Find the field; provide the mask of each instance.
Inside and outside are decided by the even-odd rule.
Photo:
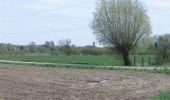
[[[147,100],[151,96],[158,93],[160,91],[170,89],[170,77],[166,75],[162,74],[157,74],[141,72],[123,71],[96,70],[67,69],[61,68],[54,68],[40,67],[21,65],[16,65],[0,64],[0,99],[5,100]]]
[[[15,56],[0,56],[0,60],[11,60],[20,61],[35,62],[39,62],[56,63],[62,63],[81,64],[98,65],[116,66],[120,66],[123,65],[122,57],[117,55],[113,55],[109,56],[108,55],[96,56],[89,55],[83,56],[83,55],[67,56],[61,55],[57,56],[43,55],[23,55],[19,56],[17,55]],[[140,66],[141,62],[141,55],[137,55],[136,58],[136,64]],[[145,63],[148,65],[150,55],[145,55],[144,58]],[[152,56],[152,61],[150,62],[154,62],[154,57],[152,54],[151,58]],[[133,62],[133,56],[131,55],[130,57]]]

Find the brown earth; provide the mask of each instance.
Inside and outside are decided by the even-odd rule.
[[[170,89],[170,76],[165,75],[161,74],[155,74],[142,72],[124,71],[119,71],[97,70],[86,70],[76,69],[48,68],[31,66],[17,65],[6,65],[0,64],[0,100],[147,100],[149,96],[150,96],[162,90]]]

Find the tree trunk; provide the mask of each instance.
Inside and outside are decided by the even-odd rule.
[[[125,67],[126,66],[131,66],[131,62],[129,56],[129,52],[123,52],[123,58]]]

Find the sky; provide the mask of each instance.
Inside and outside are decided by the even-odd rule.
[[[72,40],[72,44],[79,46],[92,45],[93,41],[97,42],[92,30],[90,27],[91,22],[93,19],[93,13],[95,10],[97,0],[0,0],[0,43],[9,43],[13,44],[26,45],[33,41],[37,44],[42,44],[46,41],[53,40],[57,44],[59,40],[68,39]],[[170,33],[170,0],[139,0],[144,3],[147,9],[147,12],[151,20],[152,30],[153,34],[161,34]]]

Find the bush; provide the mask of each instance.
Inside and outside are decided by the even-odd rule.
[[[49,55],[54,56],[58,56],[58,52],[54,51],[53,51],[49,53],[51,54]]]
[[[104,53],[102,49],[101,48],[89,47],[87,48],[83,48],[81,52],[83,55],[103,55]]]

